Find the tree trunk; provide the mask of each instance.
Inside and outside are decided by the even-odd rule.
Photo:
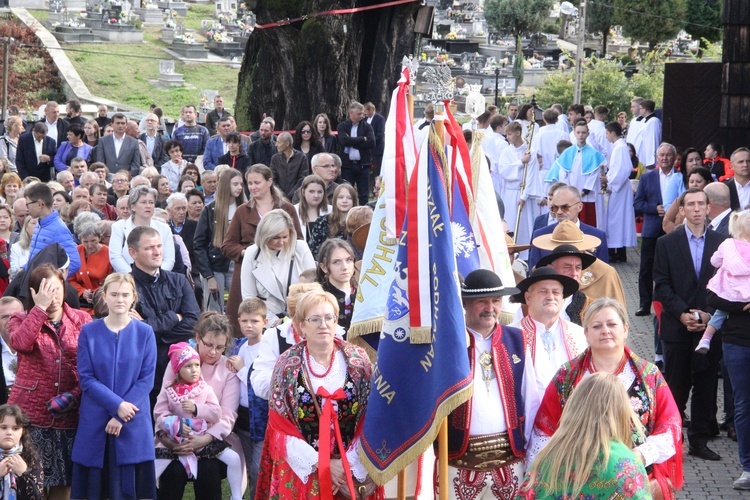
[[[607,53],[608,38],[609,30],[609,26],[607,29],[602,32],[602,57],[606,57]]]
[[[401,59],[412,51],[414,18],[419,3],[411,3],[393,7],[377,9],[351,15],[335,15],[313,18],[280,27],[255,30],[248,40],[239,77],[236,110],[240,130],[256,130],[264,113],[275,118],[277,129],[285,130],[294,128],[300,120],[312,120],[317,113],[327,113],[334,125],[346,117],[349,103],[354,100],[373,102],[379,111],[387,109],[391,92],[399,77]],[[310,13],[352,7],[352,3],[345,4],[330,0],[265,0],[258,3],[257,17],[259,25],[278,20]],[[373,0],[355,1],[355,8],[380,3]]]

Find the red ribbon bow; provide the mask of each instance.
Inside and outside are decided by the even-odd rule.
[[[317,389],[316,394],[324,398],[322,413],[319,418],[319,455],[318,466],[321,497],[324,500],[333,500],[333,485],[330,467],[331,453],[330,431],[333,424],[336,441],[347,480],[347,484],[352,498],[356,497],[351,471],[343,444],[338,419],[333,413],[333,400],[342,400],[347,397],[341,387],[331,394],[322,386]]]

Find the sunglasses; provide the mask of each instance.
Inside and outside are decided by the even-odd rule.
[[[549,210],[553,213],[558,213],[556,212],[561,211],[564,213],[568,213],[571,209],[572,207],[576,205],[581,202],[577,202],[572,205],[559,205],[561,206],[554,205],[550,205]]]

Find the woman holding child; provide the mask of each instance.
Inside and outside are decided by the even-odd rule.
[[[204,434],[191,436],[181,442],[171,439],[164,430],[159,430],[156,437],[158,442],[165,446],[157,452],[158,458],[169,458],[173,460],[160,477],[159,499],[182,499],[188,476],[185,468],[178,458],[195,453],[197,457],[197,473],[194,484],[196,498],[208,500],[221,500],[221,462],[215,457],[227,447],[220,443],[213,445],[214,441],[225,441],[239,456],[240,462],[239,466],[243,477],[242,488],[246,487],[244,455],[239,438],[232,431],[236,420],[240,397],[240,381],[228,366],[227,358],[223,354],[232,341],[232,327],[225,315],[211,311],[203,314],[195,326],[197,349],[200,359],[201,375],[206,384],[212,388],[221,408],[221,417],[217,422],[208,427]],[[171,366],[167,366],[162,387],[166,388],[172,386],[176,375]],[[158,420],[163,416],[155,410],[154,418]]]
[[[115,273],[109,275],[102,286],[103,300],[109,309],[106,317],[84,325],[78,343],[78,368],[82,392],[80,420],[72,455],[74,464],[72,498],[78,499],[112,498],[155,498],[154,453],[149,395],[153,385],[156,360],[156,341],[152,327],[141,321],[134,321],[129,314],[137,299],[134,281],[130,274]]]

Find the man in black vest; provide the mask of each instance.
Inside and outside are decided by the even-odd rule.
[[[459,500],[487,497],[493,497],[493,492],[510,488],[507,498],[513,497],[523,481],[526,440],[539,404],[533,366],[529,355],[525,351],[522,333],[519,329],[499,325],[498,321],[504,296],[520,293],[517,288],[503,286],[499,277],[490,270],[479,269],[468,274],[461,289],[470,346],[468,350],[470,365],[474,375],[474,389],[472,399],[458,407],[448,416],[449,434],[449,484],[454,485],[450,497]]]

